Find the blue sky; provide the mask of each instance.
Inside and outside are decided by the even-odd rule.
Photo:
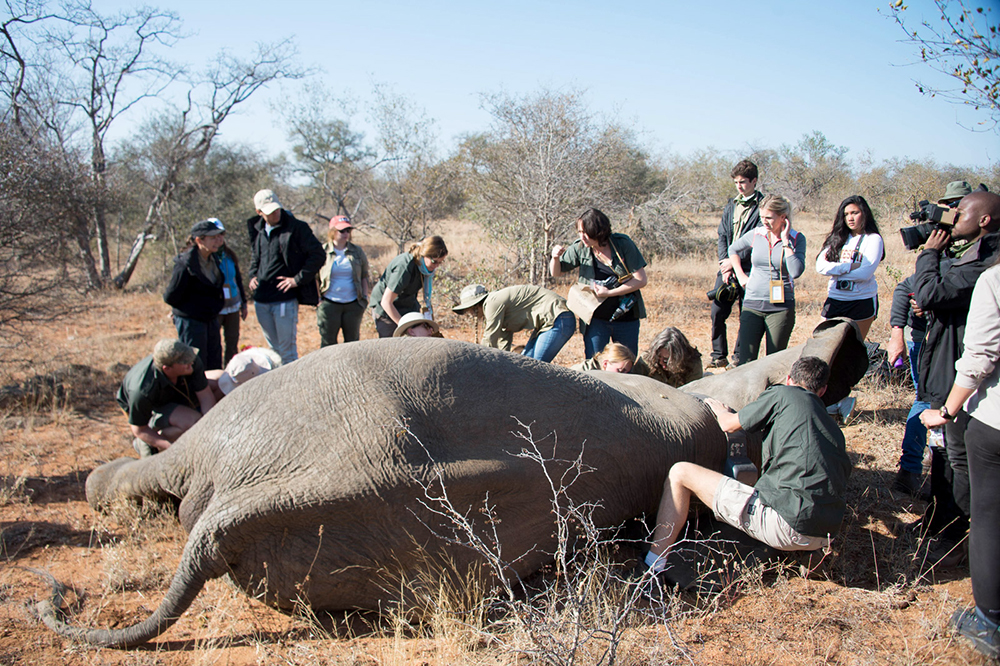
[[[584,90],[590,108],[633,126],[652,153],[687,153],[706,147],[738,152],[750,145],[773,148],[797,142],[805,133],[820,130],[833,144],[849,147],[852,160],[869,153],[875,160],[902,157],[981,167],[1000,161],[1000,136],[993,132],[971,132],[958,124],[973,126],[982,116],[919,93],[913,79],[942,83],[944,78],[920,63],[912,46],[899,42],[903,34],[888,16],[888,2],[847,0],[837,3],[781,0],[776,2],[616,2],[511,1],[502,3],[380,0],[316,3],[172,1],[168,6],[178,12],[190,36],[172,54],[196,67],[221,48],[248,54],[254,42],[294,37],[303,64],[320,69],[313,82],[360,100],[360,121],[374,81],[385,84],[423,108],[436,121],[443,151],[451,148],[457,135],[486,129],[491,119],[480,108],[480,93],[503,90],[520,96],[547,88]],[[263,93],[223,126],[224,136],[275,153],[288,148],[273,105],[300,94],[300,85],[290,82]],[[913,22],[935,11],[931,0],[912,0],[906,13]],[[109,10],[121,4],[95,0],[98,9]],[[1000,7],[994,7],[994,21],[1000,20]]]

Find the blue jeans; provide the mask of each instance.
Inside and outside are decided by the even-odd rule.
[[[255,302],[255,308],[256,316],[260,325],[266,341],[269,347],[281,356],[283,365],[297,360],[297,338],[298,304],[296,300],[279,302],[267,303]]]
[[[921,412],[931,407],[930,403],[914,399],[914,403],[907,416],[902,443],[902,453],[899,463],[900,469],[918,474],[922,473],[922,464],[926,442],[926,429],[919,418]],[[907,347],[911,371],[911,377],[915,391],[918,387],[917,361],[922,343],[907,341]]]
[[[576,331],[576,321],[574,315],[569,312],[562,312],[555,320],[551,329],[532,336],[524,347],[523,355],[545,362],[551,362]]]
[[[594,318],[590,324],[585,324],[581,319],[580,328],[584,339],[585,357],[589,359],[603,350],[610,340],[625,345],[638,357],[638,340],[640,323],[638,319],[624,322],[620,321],[611,322]]]

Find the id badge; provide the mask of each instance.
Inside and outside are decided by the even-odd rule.
[[[783,304],[785,301],[784,297],[783,280],[771,280],[769,292],[770,298],[770,303],[775,304]]]
[[[228,300],[229,298],[230,300],[230,290],[228,286],[224,286],[223,289],[224,299]]]

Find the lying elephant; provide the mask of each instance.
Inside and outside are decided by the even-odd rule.
[[[537,462],[514,456],[526,445],[525,432],[556,468],[580,455],[591,471],[578,477],[569,492],[576,502],[598,502],[593,518],[598,527],[614,526],[640,514],[654,515],[665,475],[674,462],[685,460],[720,469],[726,455],[726,440],[710,410],[697,398],[647,378],[609,373],[593,376],[477,345],[448,340],[399,338],[330,346],[239,387],[164,453],[138,460],[126,457],[99,467],[87,478],[87,498],[99,510],[118,498],[180,498],[179,517],[190,538],[163,602],[147,620],[118,630],[85,629],[64,623],[51,600],[40,604],[42,620],[60,634],[101,646],[132,647],[163,633],[187,609],[208,579],[226,576],[245,591],[287,612],[305,601],[315,610],[376,609],[388,598],[386,571],[401,579],[413,578],[427,555],[452,559],[458,572],[479,561],[476,553],[434,536],[449,527],[427,507],[424,487],[445,488],[455,509],[484,525],[486,518],[477,513],[487,494],[499,520],[490,522],[504,551],[513,561],[511,576],[525,576],[550,561],[555,548],[550,487]]]

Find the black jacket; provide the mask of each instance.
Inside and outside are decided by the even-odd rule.
[[[919,376],[918,399],[940,404],[945,401],[956,377],[955,363],[962,354],[965,327],[975,283],[981,273],[993,264],[1000,249],[1000,233],[992,233],[983,237],[960,258],[955,260],[945,257],[938,250],[926,249],[918,256],[914,278],[914,299],[925,312],[927,321],[926,335],[921,350],[918,365]]]
[[[722,218],[718,228],[718,260],[722,261],[728,257],[730,247],[736,239],[733,235],[734,199],[730,199],[724,209]],[[755,206],[751,212],[744,228],[743,233],[760,226],[759,207]],[[751,254],[749,250],[741,257],[742,268],[748,273],[751,266]],[[757,204],[764,197],[757,191]]]
[[[164,302],[172,306],[174,315],[206,322],[217,317],[224,304],[223,285],[224,280],[220,269],[216,281],[211,279],[203,273],[199,262],[197,246],[193,246],[176,257],[170,281],[163,295]],[[213,257],[209,261],[216,261]]]
[[[321,244],[308,225],[282,208],[280,225],[273,233],[278,233],[279,252],[287,271],[286,276],[295,278],[299,286],[287,292],[287,300],[296,299],[300,303],[308,305],[316,305],[320,302],[315,277],[324,264],[326,256]],[[264,231],[266,223],[260,215],[249,218],[247,222],[251,245],[251,262],[247,279],[258,277],[258,292],[264,282],[260,276],[268,273],[268,267],[261,266],[261,244],[268,238]],[[263,285],[267,288],[274,285]]]

